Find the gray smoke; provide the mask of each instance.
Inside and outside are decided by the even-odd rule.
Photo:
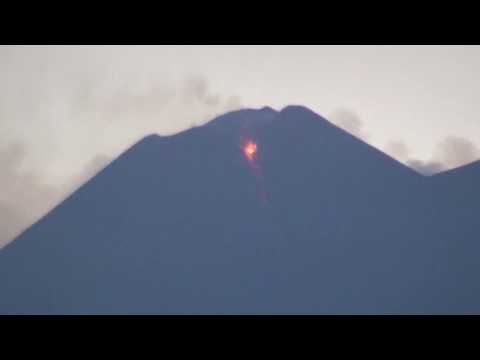
[[[0,247],[6,243],[74,191],[126,148],[150,133],[171,134],[202,123],[227,111],[241,108],[239,96],[224,96],[212,90],[212,84],[202,75],[174,76],[169,72],[169,64],[142,52],[131,55],[137,57],[133,62],[124,51],[107,47],[96,48],[68,47],[0,47]],[[139,68],[138,61],[145,62],[145,66]]]
[[[402,162],[407,162],[409,159],[409,150],[407,146],[404,142],[400,141],[392,141],[385,146],[385,152],[391,156]]]
[[[2,190],[0,198],[0,248],[11,240],[99,171],[124,149],[143,136],[155,132],[155,125],[162,119],[168,119],[164,133],[173,133],[183,128],[201,125],[203,119],[207,120],[218,114],[241,107],[239,97],[224,98],[210,90],[206,79],[199,76],[189,77],[178,89],[155,83],[142,92],[136,93],[127,86],[105,95],[99,94],[95,90],[102,85],[90,78],[80,80],[72,90],[69,98],[64,99],[64,130],[56,137],[52,135],[56,132],[38,132],[43,141],[31,142],[27,140],[8,143],[8,135],[4,135],[5,139],[0,139],[8,145],[0,150],[0,185]],[[60,174],[63,180],[50,185],[48,179],[48,162],[57,163],[57,169],[68,158],[72,158],[70,170]],[[8,125],[9,117],[0,112],[0,122]],[[162,111],[170,105],[170,111]],[[182,109],[174,103],[179,102]],[[29,123],[31,119],[23,119]],[[87,157],[91,159],[85,163]]]
[[[327,117],[333,123],[339,127],[345,130],[351,134],[365,141],[368,139],[368,135],[364,132],[364,125],[359,116],[354,112],[350,110],[343,108],[335,111]]]

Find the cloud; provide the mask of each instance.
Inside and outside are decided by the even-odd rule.
[[[450,136],[446,138],[437,144],[432,159],[426,161],[410,157],[410,152],[406,144],[401,141],[392,141],[385,146],[385,151],[389,154],[405,164],[411,168],[424,175],[430,176],[443,171],[456,168],[478,160],[480,159],[480,151],[476,145],[470,140],[463,138]]]
[[[445,138],[437,147],[436,152],[436,158],[441,159],[442,163],[449,169],[465,165],[480,159],[480,150],[473,142],[467,139],[459,137],[452,137]]]
[[[0,149],[0,167],[1,171],[0,182],[0,233],[0,248],[6,244],[27,227],[36,221],[69,194],[74,191],[108,164],[112,159],[104,155],[97,155],[82,169],[63,184],[55,186],[45,184],[40,176],[30,172],[25,172],[20,170],[26,151],[26,146],[16,143]]]
[[[58,198],[55,189],[45,184],[34,173],[27,171],[21,169],[27,152],[27,148],[23,144],[15,143],[0,149],[0,247],[4,245],[38,217],[42,213],[46,211]]]
[[[438,144],[434,158],[426,161],[411,157],[410,150],[406,143],[399,140],[391,141],[384,147],[384,151],[391,156],[401,162],[423,175],[429,176],[446,170],[452,168],[457,167],[480,158],[478,150],[470,141],[460,138],[450,137]],[[329,118],[334,124],[365,141],[369,138],[364,129],[363,123],[355,113],[349,110],[344,109],[340,109],[331,114]]]
[[[345,130],[351,134],[363,140],[368,139],[368,135],[365,133],[363,123],[358,115],[352,111],[345,109],[340,109],[333,112],[328,118],[332,122],[336,125]]]
[[[423,175],[429,176],[443,171],[446,170],[445,165],[439,162],[435,161],[424,161],[413,159],[411,159],[406,162],[406,165]]]
[[[12,206],[0,202],[0,248],[6,244],[17,235],[22,228],[28,223],[28,220]]]
[[[71,178],[63,187],[63,193],[70,193],[74,191],[84,184],[88,180],[93,177],[113,160],[111,157],[104,155],[96,155],[85,167]]]

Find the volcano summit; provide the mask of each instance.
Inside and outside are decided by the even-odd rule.
[[[270,108],[242,110],[225,114],[202,126],[168,137],[150,135],[135,144],[0,252],[0,314],[403,314],[480,313],[480,286],[477,280],[480,270],[480,223],[476,217],[480,210],[480,162],[430,177],[423,176],[301,106],[289,106],[278,112]],[[243,147],[246,140],[256,145],[252,154]]]

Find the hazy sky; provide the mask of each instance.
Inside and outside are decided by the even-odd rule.
[[[0,197],[0,246],[2,242],[2,226],[9,229],[7,237],[43,213],[122,150],[148,133],[170,134],[204,122],[230,109],[270,106],[278,110],[289,104],[300,104],[308,107],[402,161],[427,173],[460,165],[480,158],[480,120],[480,102],[476,99],[480,91],[480,46],[140,46],[2,46],[0,51],[0,183],[2,190]]]

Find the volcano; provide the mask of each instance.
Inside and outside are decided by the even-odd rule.
[[[480,162],[426,178],[302,106],[289,106],[278,112],[270,108],[241,110],[225,114],[203,125],[172,136],[150,135],[136,143],[16,239],[0,251],[0,314],[441,314],[480,313],[479,257],[480,223],[477,218],[480,208]],[[255,151],[245,150],[245,142],[255,143]]]

